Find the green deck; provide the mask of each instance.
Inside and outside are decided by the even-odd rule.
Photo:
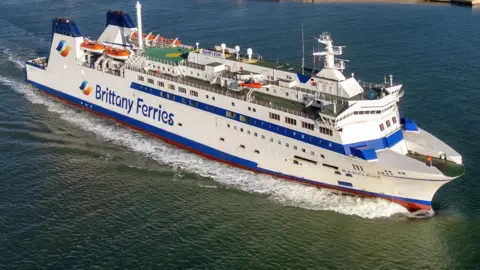
[[[150,58],[153,60],[157,59],[161,60],[172,61],[177,62],[188,58],[188,56],[189,50],[181,48],[176,47],[162,48],[158,48],[152,47],[150,48],[146,48],[144,54],[146,56]]]
[[[458,177],[463,175],[465,171],[465,169],[464,165],[458,164],[454,162],[437,158],[433,157],[432,158],[432,166],[433,166],[440,170],[445,176],[452,177]],[[417,160],[423,162],[427,165],[431,164],[429,163],[431,162],[427,161],[427,156],[409,152],[407,156]]]

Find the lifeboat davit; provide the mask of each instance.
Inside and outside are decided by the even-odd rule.
[[[114,59],[121,60],[126,60],[130,57],[131,53],[131,52],[125,49],[120,49],[111,47],[107,47],[106,49],[105,47],[105,53],[110,57]]]
[[[262,84],[261,83],[253,82],[242,82],[244,83],[240,83],[240,86],[244,87],[253,88],[257,88],[257,89],[262,87]]]
[[[97,42],[88,40],[83,41],[80,46],[83,50],[88,51],[95,53],[103,53],[105,49],[105,46]]]

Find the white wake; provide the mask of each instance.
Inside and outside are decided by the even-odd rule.
[[[0,85],[8,87],[25,96],[31,103],[44,105],[48,111],[56,113],[58,117],[75,125],[79,128],[93,133],[101,140],[123,146],[142,154],[161,163],[206,177],[208,177],[229,188],[233,188],[248,192],[263,194],[275,202],[287,206],[299,207],[314,210],[332,211],[349,215],[355,215],[365,218],[373,218],[390,217],[395,214],[408,214],[407,210],[399,205],[380,199],[355,197],[339,195],[327,190],[275,178],[270,176],[257,174],[209,160],[171,146],[159,140],[152,138],[88,113],[84,112],[80,113],[72,108],[43,94],[38,90],[19,79],[0,76]],[[18,59],[13,55],[11,60],[14,64]],[[215,186],[198,185],[209,189]],[[19,69],[21,65],[16,65]]]

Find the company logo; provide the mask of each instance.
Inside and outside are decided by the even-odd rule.
[[[64,57],[68,56],[69,53],[71,49],[71,45],[70,47],[69,45],[65,46],[66,41],[65,40],[61,40],[56,48],[60,55]]]
[[[89,95],[93,89],[91,86],[88,86],[87,88],[88,81],[83,81],[80,87],[80,89],[85,95]]]

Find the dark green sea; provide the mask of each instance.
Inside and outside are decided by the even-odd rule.
[[[401,105],[401,113],[445,141],[463,155],[467,174],[443,187],[433,200],[434,216],[421,218],[412,216],[402,207],[380,200],[337,195],[327,191],[237,169],[196,156],[107,120],[64,104],[26,84],[23,70],[25,59],[48,55],[51,35],[51,18],[63,16],[75,20],[84,36],[96,39],[104,28],[106,10],[123,8],[135,18],[134,1],[38,0],[2,0],[0,4],[0,269],[480,269],[480,174],[479,161],[480,116],[478,112],[480,97],[480,9],[446,5],[340,3],[320,4],[288,2],[225,0],[143,0],[144,29],[170,37],[179,36],[184,43],[193,44],[197,41],[205,47],[225,42],[230,46],[251,47],[265,57],[293,64],[301,64],[301,23],[305,30],[307,53],[315,43],[312,37],[324,31],[330,31],[337,45],[347,45],[343,58],[350,60],[346,72],[366,81],[382,81],[384,73],[394,73],[394,81],[403,83],[406,92]]]

